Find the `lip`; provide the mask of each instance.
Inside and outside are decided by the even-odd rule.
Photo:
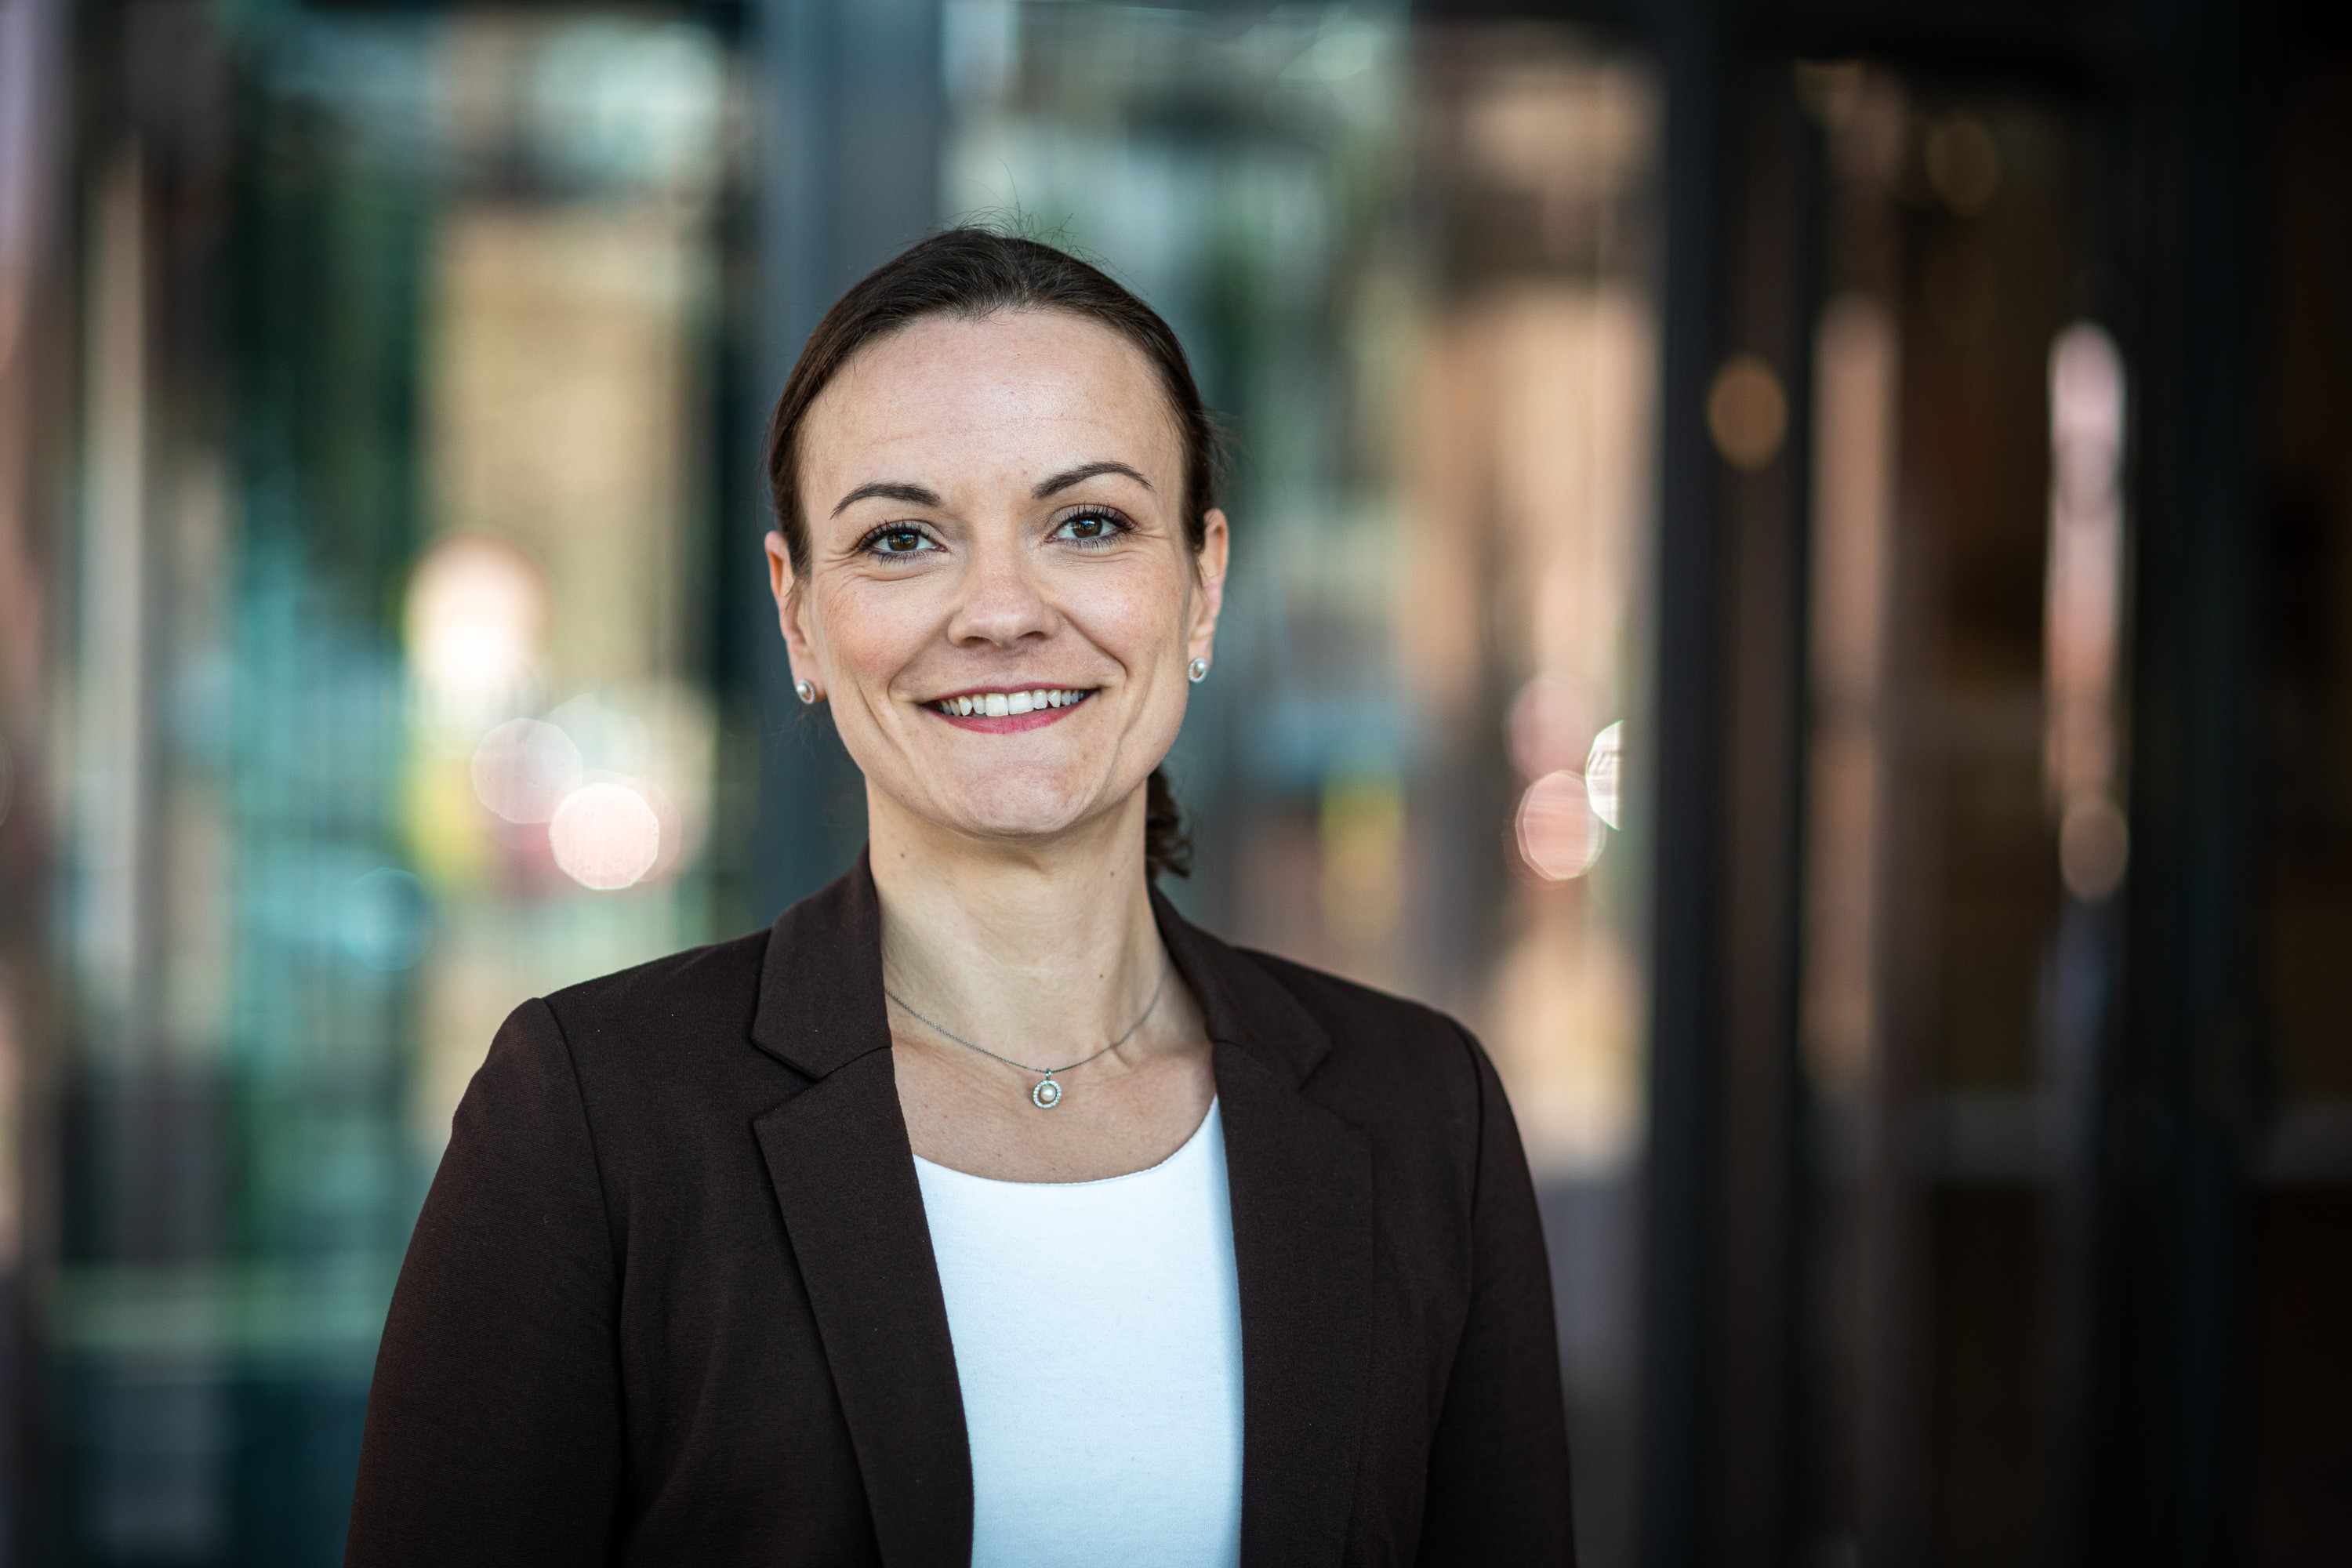
[[[1087,693],[1078,701],[1057,708],[1035,709],[1026,713],[998,716],[982,715],[951,715],[941,711],[935,704],[951,698],[976,697],[1039,689],[1039,684],[1013,687],[980,688],[948,693],[920,704],[924,710],[945,722],[967,731],[997,734],[1013,733],[1037,730],[1056,722],[1081,710],[1095,694],[1095,689],[1071,688]]]

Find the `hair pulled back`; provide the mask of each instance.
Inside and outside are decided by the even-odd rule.
[[[799,491],[799,439],[809,409],[841,369],[865,347],[923,318],[938,315],[973,320],[1014,309],[1066,311],[1109,328],[1137,348],[1155,369],[1180,431],[1184,466],[1181,514],[1187,543],[1196,555],[1204,546],[1207,512],[1213,508],[1219,453],[1216,426],[1200,395],[1182,346],[1160,315],[1100,269],[1046,244],[977,227],[959,226],[920,240],[856,283],[830,308],[806,342],[777,402],[766,436],[767,478],[776,521],[796,575],[806,574],[810,553],[808,522]],[[1190,873],[1191,844],[1163,770],[1155,768],[1147,784],[1145,852],[1149,875]]]

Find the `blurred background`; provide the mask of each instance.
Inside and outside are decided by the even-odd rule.
[[[338,1562],[375,1339],[452,1109],[502,1016],[526,995],[761,923],[847,866],[863,835],[859,784],[826,721],[792,701],[761,566],[760,426],[806,331],[848,281],[941,222],[1008,221],[1097,258],[1171,319],[1237,437],[1234,570],[1220,656],[1171,764],[1201,853],[1177,901],[1215,930],[1455,1010],[1496,1053],[1535,1162],[1550,1237],[1587,1565],[2332,1563],[2352,1560],[2352,38],[2340,8],[2284,0],[1557,0],[1130,6],[1055,0],[698,0],[675,5],[394,0],[0,0],[0,1552],[23,1563],[299,1565]]]

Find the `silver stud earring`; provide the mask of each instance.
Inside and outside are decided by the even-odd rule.
[[[1189,664],[1187,671],[1190,681],[1196,684],[1203,680],[1210,668],[1207,658],[1195,657]]]
[[[812,705],[817,700],[817,689],[812,681],[803,679],[795,682],[794,689],[799,700],[804,705]]]

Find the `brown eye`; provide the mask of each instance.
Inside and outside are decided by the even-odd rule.
[[[921,552],[930,547],[930,542],[920,530],[913,527],[894,527],[880,531],[871,538],[869,547],[877,553],[905,555]]]
[[[1082,512],[1066,518],[1056,528],[1055,537],[1066,542],[1087,545],[1110,542],[1128,530],[1123,520],[1108,512]]]

